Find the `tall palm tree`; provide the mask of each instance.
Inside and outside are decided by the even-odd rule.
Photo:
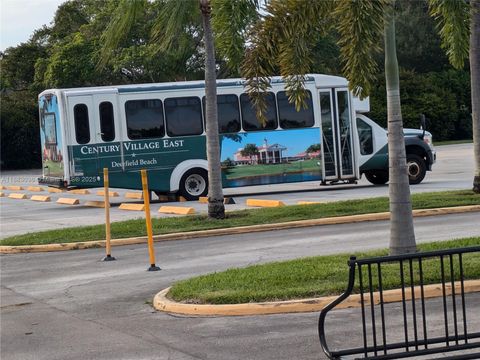
[[[349,81],[351,90],[357,95],[363,97],[368,95],[377,69],[374,56],[380,49],[379,45],[383,33],[385,45],[385,74],[387,86],[388,128],[390,182],[389,186],[391,219],[390,246],[390,254],[408,253],[416,250],[412,211],[406,161],[401,110],[397,60],[396,56],[394,10],[394,0],[353,1],[347,0],[339,1],[329,0],[313,2],[272,0],[266,7],[267,16],[252,30],[251,45],[247,53],[243,67],[250,95],[257,106],[257,113],[261,118],[265,107],[263,93],[269,86],[269,76],[278,68],[281,75],[285,77],[287,93],[291,102],[295,102],[297,108],[304,105],[305,92],[303,91],[304,77],[311,64],[311,52],[315,38],[326,33],[334,27],[338,32],[342,59],[344,63],[344,72]]]
[[[398,69],[398,63],[396,53],[394,7],[393,0],[392,3],[387,5],[385,11],[384,37],[385,55],[385,70],[387,101],[388,123],[389,184],[390,212],[391,223],[390,230],[390,254],[392,255],[415,252],[416,248],[410,192],[406,160],[406,154],[403,130],[403,124],[400,99],[400,91]]]
[[[206,107],[205,111],[206,117],[206,127],[208,170],[209,183],[208,198],[208,211],[209,217],[220,219],[225,218],[225,211],[221,177],[220,149],[219,138],[217,112],[216,72],[214,42],[211,21],[211,5],[209,0],[200,0],[200,6],[204,33],[205,55],[205,85]]]
[[[480,194],[480,0],[470,0],[471,11],[470,32],[470,47],[469,52],[471,79],[472,118],[473,126],[473,138],[475,162],[475,172],[473,184],[473,191]]]
[[[469,57],[470,65],[473,139],[474,148],[475,170],[473,184],[473,191],[480,194],[480,0],[470,0],[470,6],[467,1],[451,0],[429,0],[430,9],[431,15],[438,20],[439,30],[442,41],[442,45],[446,50],[450,62],[455,68],[463,68],[467,56]]]
[[[220,48],[225,55],[227,63],[231,68],[235,69],[241,59],[237,55],[244,45],[244,31],[250,22],[256,19],[257,0],[239,0],[232,4],[227,0],[187,0],[183,1],[171,0],[164,0],[153,31],[153,41],[159,42],[159,49],[166,50],[176,46],[178,35],[186,31],[198,31],[191,25],[201,21],[203,32],[203,42],[205,55],[206,133],[209,189],[208,194],[208,217],[222,220],[225,216],[221,178],[220,152],[217,113],[216,90],[216,70],[214,33],[221,34]],[[101,58],[105,62],[111,52],[118,47],[121,41],[135,22],[138,16],[147,4],[147,0],[121,0],[104,35],[104,46]],[[218,12],[218,19],[215,23],[216,29],[212,29],[212,9]]]

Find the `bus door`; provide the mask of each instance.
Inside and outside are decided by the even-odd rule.
[[[99,173],[103,175],[103,168],[108,168],[110,172],[119,172],[124,171],[122,135],[120,116],[118,105],[118,96],[116,91],[96,93],[93,96],[94,116],[93,120],[95,129],[95,143],[98,144],[97,163]]]
[[[70,139],[68,148],[69,156],[69,164],[71,177],[70,184],[74,186],[83,185],[85,178],[97,177],[97,161],[95,152],[93,148],[96,141],[96,135],[94,119],[93,97],[90,95],[81,95],[69,93],[67,96],[67,118],[69,125],[69,133]]]
[[[322,146],[324,181],[332,181],[355,178],[354,159],[352,131],[352,119],[348,89],[332,89],[319,92],[321,112]]]

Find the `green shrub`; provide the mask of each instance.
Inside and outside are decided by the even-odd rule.
[[[1,169],[16,169],[41,168],[40,136],[39,132],[38,109],[36,101],[36,95],[26,91],[17,91],[6,94],[1,94],[1,105],[0,109],[1,127]]]
[[[405,127],[419,128],[419,115],[423,113],[427,119],[427,130],[433,133],[434,141],[446,140],[471,139],[472,135],[470,84],[469,74],[466,70],[449,70],[419,74],[412,71],[400,71],[400,83],[402,107],[402,114]],[[387,128],[387,115],[385,87],[385,82],[382,76],[379,76],[378,82],[371,95],[371,118],[383,126]]]

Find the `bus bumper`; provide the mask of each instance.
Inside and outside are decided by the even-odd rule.
[[[38,179],[38,183],[41,185],[45,185],[60,188],[66,188],[66,183],[63,179],[59,178],[49,177],[44,176],[39,178]]]
[[[431,171],[432,170],[432,166],[436,161],[436,152],[434,149],[427,151],[428,162],[427,160],[428,167],[427,165],[427,170]]]

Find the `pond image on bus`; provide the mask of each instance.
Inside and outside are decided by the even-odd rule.
[[[39,95],[40,120],[43,174],[39,181],[50,186],[70,188],[103,187],[103,168],[109,168],[111,188],[141,189],[140,170],[147,169],[150,190],[158,193],[178,193],[190,201],[206,195],[208,190],[205,127],[205,81],[181,82],[46,90]],[[272,77],[267,99],[266,122],[261,122],[244,87],[244,79],[217,80],[218,117],[223,187],[231,187],[306,181],[333,182],[353,182],[364,173],[378,181],[388,165],[386,161],[386,131],[364,116],[359,120],[356,112],[368,110],[368,102],[359,102],[349,93],[347,80],[341,77],[313,74],[306,76],[307,107],[297,111],[294,104],[289,103],[284,81],[281,77]],[[434,160],[433,148],[419,154],[421,170],[430,170]],[[362,121],[358,133],[357,121]]]

